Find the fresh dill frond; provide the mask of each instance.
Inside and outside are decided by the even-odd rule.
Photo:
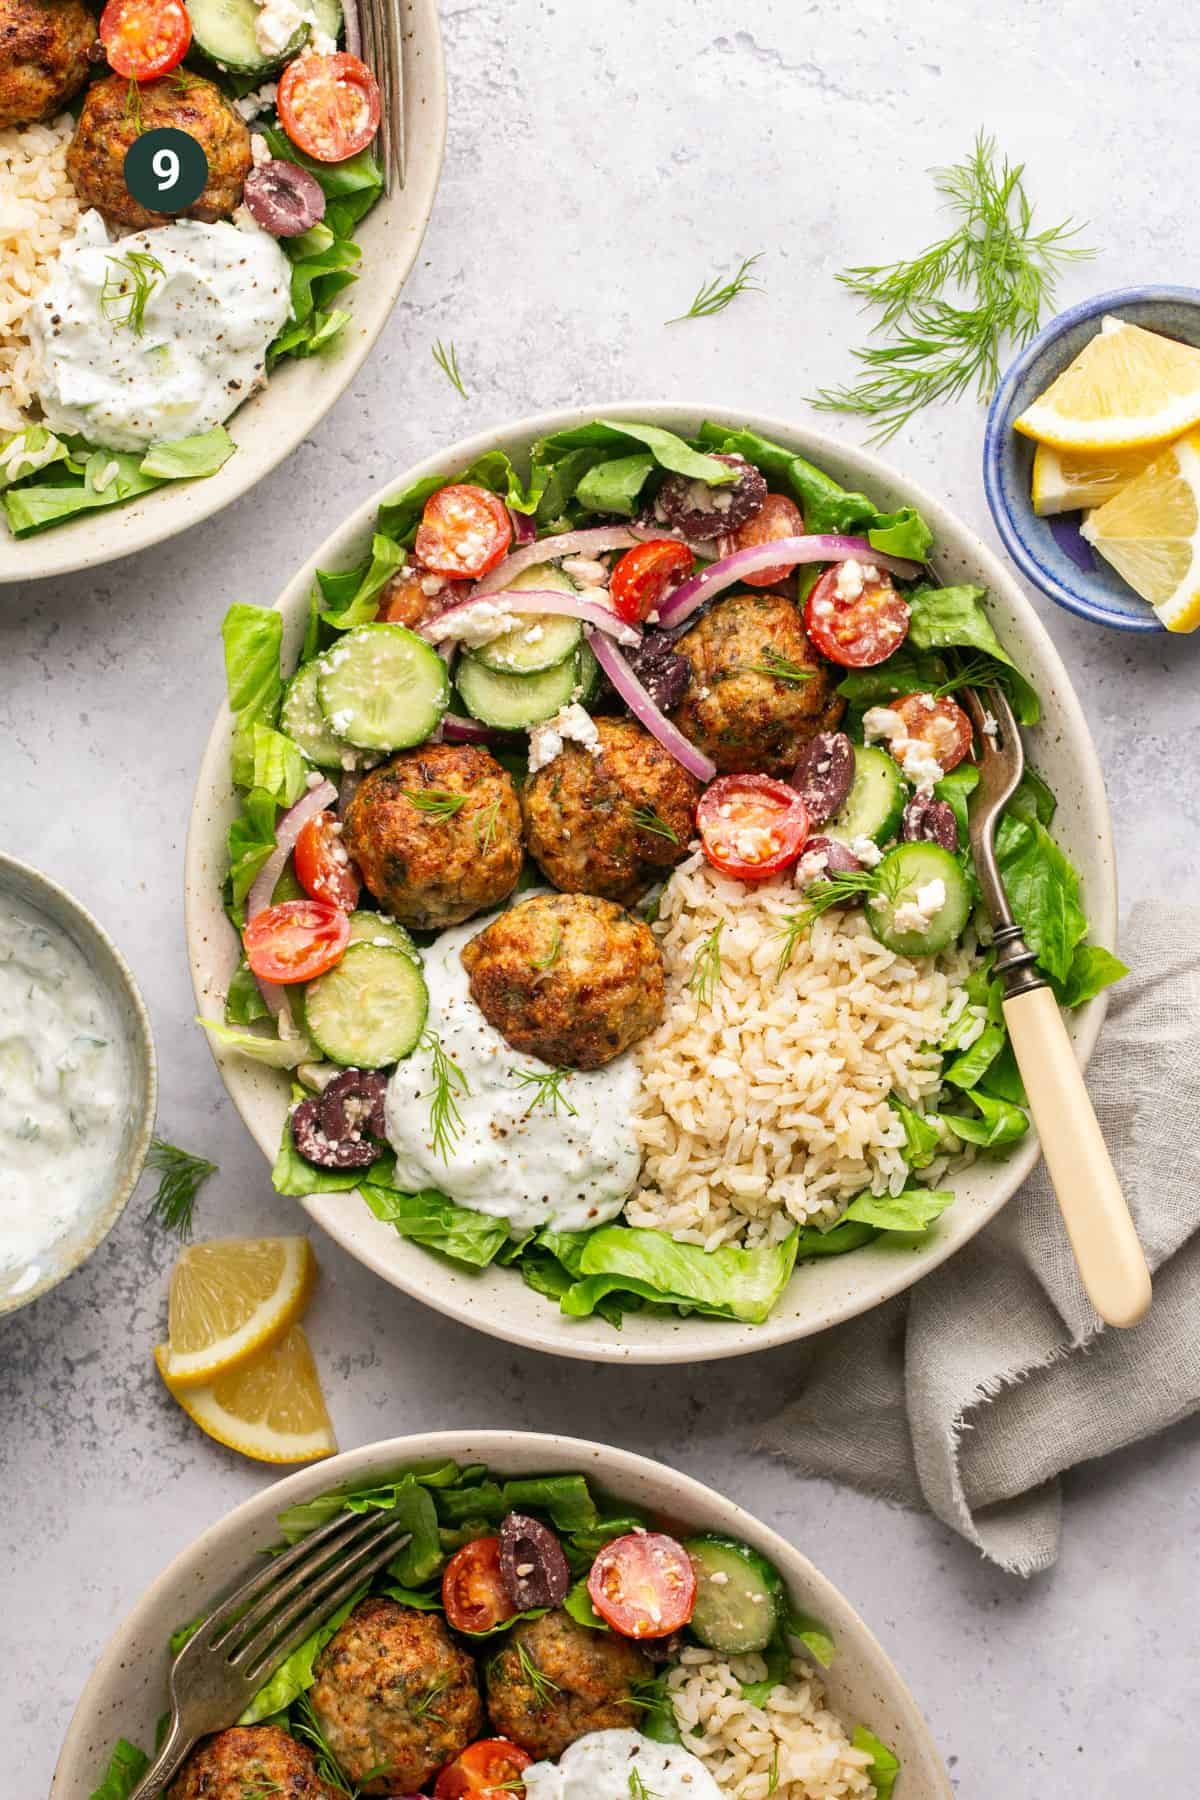
[[[269,1800],[270,1796],[278,1795],[284,1792],[282,1784],[271,1777],[263,1775],[255,1775],[244,1779],[239,1800]]]
[[[160,261],[148,252],[131,250],[123,256],[109,256],[105,259],[114,272],[107,275],[100,293],[101,310],[107,320],[132,330],[139,337],[144,329],[144,317],[147,304],[159,282],[166,272]]]
[[[935,698],[946,697],[968,688],[978,689],[993,686],[1011,691],[1013,672],[994,658],[983,653],[958,660],[945,680],[928,690]]]
[[[987,400],[999,380],[1001,355],[1007,342],[1021,347],[1033,338],[1065,264],[1095,254],[1072,241],[1083,228],[1070,219],[1037,231],[1024,185],[1025,165],[999,157],[995,140],[980,132],[966,160],[932,173],[937,193],[953,215],[951,231],[913,258],[889,264],[855,266],[838,275],[839,281],[879,315],[872,329],[886,339],[854,350],[859,379],[840,387],[821,390],[812,403],[819,408],[858,414],[873,422],[872,442],[886,442],[926,404],[954,399],[973,387],[978,400]]]
[[[742,293],[748,291],[764,291],[760,283],[752,278],[751,272],[764,253],[757,253],[743,260],[733,277],[724,282],[718,275],[700,287],[686,313],[668,320],[667,323],[683,322],[688,319],[711,316],[723,311]]]
[[[768,1797],[774,1794],[777,1788],[779,1779],[779,1741],[777,1737],[773,1743],[769,1772],[767,1792]]]
[[[293,1704],[289,1719],[289,1728],[293,1734],[313,1750],[319,1776],[331,1789],[350,1800],[359,1800],[357,1788],[352,1786],[342,1770],[318,1720],[307,1691],[302,1693]]]
[[[565,1068],[556,1068],[544,1071],[526,1070],[516,1072],[516,1079],[519,1084],[536,1090],[527,1107],[524,1116],[528,1117],[537,1107],[544,1107],[553,1115],[557,1115],[560,1104],[569,1116],[578,1116],[577,1109],[562,1091],[562,1083],[569,1078],[571,1071]]]
[[[500,796],[496,796],[484,813],[474,821],[473,834],[476,847],[481,854],[487,854],[494,842],[498,825],[498,818],[501,802]]]
[[[402,790],[406,797],[417,810],[427,815],[435,822],[443,822],[456,815],[466,803],[467,795],[447,790],[428,788],[417,790]]]
[[[559,1685],[548,1677],[533,1660],[524,1644],[518,1641],[515,1646],[522,1675],[525,1681],[532,1690],[538,1710],[543,1709],[552,1702],[553,1696],[561,1691]]]
[[[445,1723],[441,1715],[433,1710],[434,1703],[449,1685],[450,1675],[443,1674],[434,1680],[428,1688],[408,1703],[409,1714],[414,1719],[427,1717],[439,1723]]]
[[[719,921],[709,934],[702,940],[693,959],[689,980],[689,986],[696,999],[698,1007],[710,1005],[720,982],[722,971],[720,941],[724,921]]]
[[[195,1204],[200,1187],[217,1169],[218,1165],[155,1137],[146,1160],[146,1166],[161,1177],[147,1214],[166,1230],[174,1232],[183,1242],[191,1239]]]
[[[802,685],[813,679],[814,671],[798,664],[785,657],[768,645],[763,651],[761,661],[746,665],[750,671],[757,672],[791,685]]]
[[[172,78],[179,92],[187,92],[199,85],[200,78],[181,64],[172,73]]]
[[[800,940],[809,930],[816,919],[828,910],[845,906],[877,892],[879,885],[877,870],[858,870],[833,875],[826,879],[813,881],[804,891],[804,906],[785,915],[777,931],[783,942],[777,967],[777,979],[785,973]]]
[[[136,135],[141,136],[145,129],[142,109],[141,88],[136,78],[130,78],[123,109],[123,117],[125,121],[132,124]]]
[[[430,1093],[430,1125],[433,1148],[444,1162],[448,1162],[450,1154],[465,1128],[456,1095],[468,1096],[471,1090],[461,1068],[445,1051],[437,1033],[426,1032],[421,1040],[421,1045],[430,1055],[433,1087]]]
[[[468,396],[460,371],[455,346],[452,341],[445,345],[438,339],[433,346],[432,355],[435,362],[450,382],[464,399]]]
[[[546,953],[539,957],[532,957],[530,961],[532,967],[543,973],[547,972],[554,967],[561,953],[563,945],[563,937],[561,927],[556,926],[550,946]]]
[[[678,834],[665,819],[661,816],[653,805],[634,808],[632,816],[635,823],[640,829],[662,837],[677,846],[680,841]]]
[[[662,1800],[660,1796],[646,1784],[639,1769],[635,1766],[631,1766],[628,1773],[628,1787],[631,1800]]]

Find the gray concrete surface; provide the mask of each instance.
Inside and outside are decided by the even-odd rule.
[[[221,1163],[198,1215],[203,1233],[291,1229],[297,1222],[228,1103],[192,1017],[180,908],[182,848],[194,770],[221,690],[218,620],[230,599],[270,600],[295,563],[391,471],[466,432],[542,406],[641,393],[800,413],[806,393],[844,376],[860,327],[834,271],[915,249],[938,228],[926,168],[961,156],[981,126],[1029,164],[1029,187],[1046,221],[1074,211],[1101,253],[1063,282],[1063,301],[1127,282],[1195,279],[1179,198],[1192,190],[1195,132],[1182,71],[1197,35],[1185,14],[1162,32],[1150,7],[921,5],[689,0],[520,0],[504,9],[444,0],[452,117],[442,192],[418,267],[373,359],[303,450],[235,508],[162,549],[64,582],[0,593],[0,735],[5,795],[2,843],[78,891],[128,952],[154,1016],[162,1065],[161,1132]],[[938,1524],[789,1474],[753,1453],[757,1427],[796,1387],[802,1350],[691,1370],[613,1372],[514,1353],[393,1294],[325,1243],[311,1329],[342,1445],[427,1427],[488,1422],[572,1429],[660,1456],[726,1489],[798,1541],[863,1611],[905,1671],[943,1746],[964,1800],[1032,1800],[1196,1791],[1194,1679],[1198,1424],[1070,1477],[1061,1564],[1026,1587],[995,1574]],[[149,1355],[163,1328],[171,1244],[145,1223],[143,1193],[86,1272],[0,1329],[1,1791],[17,1800],[45,1794],[59,1739],[99,1646],[159,1567],[210,1521],[270,1477],[204,1440],[161,1391]],[[1196,645],[1105,634],[1039,603],[1085,701],[1109,780],[1125,901],[1194,879],[1200,815]],[[982,413],[967,401],[904,432],[890,454],[992,538],[979,478]],[[665,327],[709,272],[762,249],[765,292],[713,321]],[[454,394],[429,358],[435,336],[455,340],[470,399]]]

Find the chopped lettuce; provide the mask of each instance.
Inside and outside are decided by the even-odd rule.
[[[9,527],[15,537],[26,537],[85,511],[119,504],[174,480],[203,478],[217,472],[236,447],[222,425],[186,439],[153,445],[144,453],[93,448],[73,437],[65,444],[49,435],[51,442],[30,453],[40,458],[28,469],[22,459],[20,476],[9,474],[3,497]],[[48,469],[48,480],[37,484],[25,477]],[[45,428],[33,427],[26,436]]]
[[[66,460],[70,454],[68,446],[44,425],[31,425],[19,431],[4,433],[0,444],[0,490],[39,472],[53,463]]]
[[[458,1262],[479,1268],[491,1264],[510,1237],[505,1220],[459,1206],[434,1189],[408,1194],[363,1178],[359,1182],[361,1194],[376,1217],[391,1225],[401,1234]]]
[[[105,1776],[90,1796],[90,1800],[127,1800],[150,1767],[150,1756],[122,1737],[114,1747]]]
[[[996,834],[997,865],[1014,915],[1041,968],[1058,983],[1068,982],[1076,948],[1087,932],[1087,920],[1080,903],[1078,875],[1062,851],[1038,819],[1023,820],[1009,813],[1001,819]]]
[[[357,279],[356,267],[362,254],[353,236],[356,225],[380,196],[383,175],[371,147],[337,164],[319,163],[296,148],[277,124],[271,122],[262,127],[273,157],[300,165],[315,176],[327,198],[324,219],[297,238],[281,240],[292,265],[291,289],[292,315],[268,349],[268,363],[272,368],[285,356],[308,356],[318,353],[337,339],[351,315],[330,305],[337,295]]]
[[[382,504],[377,519],[378,532],[410,548],[427,500],[445,486],[455,483],[474,483],[501,495],[508,506],[517,511],[528,512],[533,510],[520,478],[507,455],[496,448],[486,452],[467,468],[457,473],[427,477]]]
[[[935,1124],[931,1123],[927,1116],[918,1112],[901,1101],[895,1094],[890,1094],[888,1103],[900,1119],[905,1130],[905,1160],[910,1168],[917,1169],[925,1168],[933,1160],[941,1145],[941,1135]]]
[[[317,1053],[311,1043],[304,1037],[284,1038],[259,1034],[249,1029],[229,1026],[220,1021],[199,1018],[195,1021],[202,1026],[222,1049],[234,1051],[269,1066],[282,1069],[292,1069],[303,1063],[317,1060]]]
[[[269,1017],[270,1013],[256,979],[244,957],[230,981],[226,996],[224,1023],[230,1026],[247,1026]]]
[[[231,911],[235,923],[241,924],[243,903],[257,876],[275,849],[276,804],[273,795],[255,788],[245,795],[241,812],[230,825],[227,838],[230,861],[229,884]]]
[[[325,600],[338,603],[322,615],[325,624],[337,630],[345,630],[373,620],[377,613],[379,596],[386,584],[407,559],[406,552],[395,540],[378,532],[372,539],[371,555],[367,563],[345,573],[329,574],[318,572],[317,581]]]
[[[227,610],[222,623],[222,633],[228,700],[239,731],[256,722],[274,726],[278,720],[284,685],[280,665],[283,625],[282,615],[273,608],[236,603]]]
[[[317,1656],[368,1591],[369,1584],[364,1584],[276,1668],[266,1684],[254,1697],[237,1721],[241,1725],[252,1725],[286,1710],[299,1695],[312,1685],[314,1678],[314,1664]]]
[[[962,1089],[974,1088],[987,1072],[1007,1040],[1007,1032],[1003,1023],[988,1023],[969,1047],[964,1050],[943,1071],[943,1080]]]
[[[636,511],[638,497],[655,465],[655,459],[647,452],[597,463],[581,479],[575,491],[575,497],[579,505],[588,511],[631,517]]]
[[[268,793],[277,805],[290,808],[306,790],[310,766],[295,741],[273,728],[254,721],[247,729],[235,732],[232,754],[232,772],[235,786]]]
[[[289,1196],[301,1198],[320,1193],[349,1191],[370,1182],[383,1186],[390,1182],[394,1169],[394,1157],[390,1151],[382,1151],[376,1161],[364,1169],[337,1170],[319,1167],[301,1157],[295,1146],[290,1116],[285,1122],[279,1151],[272,1168],[272,1184],[276,1191]],[[292,1093],[293,1104],[306,1097],[302,1087],[293,1084]]]
[[[950,649],[967,653],[972,670],[979,669],[979,683],[992,681],[1006,690],[1019,724],[1035,725],[1040,717],[1040,704],[1035,690],[1021,674],[995,634],[983,604],[987,590],[969,583],[942,588],[920,587],[907,594],[910,607],[909,644],[918,651]]]
[[[946,1125],[962,1140],[985,1150],[1004,1149],[1023,1138],[1029,1130],[1028,1118],[1020,1106],[977,1089],[965,1089],[962,1097],[976,1108],[980,1116],[964,1115],[958,1112],[944,1115]]]
[[[866,1772],[874,1785],[877,1800],[891,1800],[901,1765],[895,1753],[865,1726],[860,1725],[853,1732],[851,1741],[855,1748],[869,1752],[873,1758]]]
[[[789,1601],[784,1621],[784,1625],[787,1635],[802,1642],[810,1655],[823,1669],[832,1666],[836,1653],[836,1644],[827,1627],[814,1618],[792,1607]]]
[[[1069,1008],[1081,1006],[1128,973],[1127,965],[1105,948],[1080,942],[1074,948],[1071,964],[1059,995],[1062,1004]]]
[[[588,1234],[580,1259],[582,1275],[564,1294],[560,1306],[571,1317],[589,1316],[603,1297],[619,1289],[646,1299],[711,1315],[757,1324],[766,1319],[790,1277],[795,1260],[797,1235],[794,1230],[779,1244],[749,1249],[728,1245],[713,1251],[677,1242],[662,1232],[609,1224]]]
[[[232,455],[236,447],[224,425],[218,424],[206,431],[185,438],[152,445],[141,461],[141,473],[165,481],[204,478],[217,472]]]
[[[954,1195],[951,1191],[906,1187],[898,1195],[862,1193],[852,1200],[842,1216],[842,1221],[871,1225],[880,1230],[906,1233],[923,1232],[953,1203]]]

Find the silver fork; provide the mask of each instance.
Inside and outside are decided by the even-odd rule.
[[[994,930],[995,972],[1004,986],[1003,1012],[1043,1153],[1082,1281],[1096,1311],[1111,1325],[1132,1326],[1145,1314],[1152,1296],[1148,1268],[1053,991],[1037,972],[1035,958],[1014,919],[995,856],[995,829],[1001,810],[1020,784],[1025,765],[1021,734],[1006,695],[995,685],[984,690],[986,705],[970,687],[963,693],[982,746],[980,780],[969,806],[969,838],[975,866]]]
[[[205,1618],[174,1660],[169,1676],[170,1718],[164,1741],[149,1770],[132,1792],[129,1800],[157,1800],[199,1738],[233,1724],[280,1663],[411,1539],[391,1512],[342,1513],[246,1580]]]
[[[380,143],[384,191],[389,193],[393,179],[402,190],[406,179],[404,106],[403,31],[400,0],[358,0],[364,58],[379,82],[381,98]]]

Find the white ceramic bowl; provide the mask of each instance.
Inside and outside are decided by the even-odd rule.
[[[865,1724],[896,1751],[903,1766],[898,1789],[904,1800],[951,1800],[950,1783],[925,1723],[895,1666],[852,1607],[800,1551],[712,1489],[648,1459],[589,1441],[507,1431],[453,1432],[388,1440],[337,1456],[270,1486],[216,1523],[167,1567],[111,1637],[80,1700],[58,1760],[49,1800],[88,1800],[104,1771],[112,1746],[121,1735],[148,1748],[166,1702],[169,1634],[235,1586],[257,1554],[278,1541],[277,1516],[285,1507],[342,1486],[381,1481],[418,1461],[484,1462],[511,1476],[580,1471],[608,1494],[696,1530],[722,1533],[745,1540],[780,1568],[795,1607],[824,1623],[836,1643],[837,1654],[826,1678],[831,1708],[850,1726]]]
[[[1001,639],[1041,694],[1044,722],[1027,736],[1033,762],[1059,795],[1055,833],[1081,874],[1084,900],[1096,941],[1112,946],[1116,929],[1116,888],[1110,822],[1099,763],[1081,709],[1053,644],[1013,578],[981,542],[938,501],[892,471],[884,461],[803,427],[727,409],[633,401],[608,403],[523,420],[459,444],[398,475],[361,506],[294,577],[276,603],[284,615],[284,658],[298,657],[315,569],[351,566],[366,552],[380,499],[432,473],[451,474],[497,443],[520,462],[534,439],[597,417],[642,419],[687,435],[706,416],[746,425],[805,454],[849,488],[866,491],[886,509],[910,502],[920,508],[934,533],[936,566],[945,582],[974,581],[992,590],[992,613]],[[977,1164],[955,1180],[957,1199],[919,1250],[874,1244],[854,1253],[801,1265],[771,1317],[762,1325],[628,1314],[619,1333],[598,1320],[568,1320],[506,1268],[466,1274],[398,1236],[348,1193],[317,1196],[303,1203],[312,1217],[353,1255],[397,1286],[438,1309],[499,1337],[558,1354],[631,1362],[696,1361],[740,1354],[810,1335],[880,1304],[941,1263],[993,1217],[1029,1172],[1039,1152],[1031,1135],[1007,1160]],[[220,905],[227,828],[238,807],[229,774],[230,713],[221,708],[199,771],[185,860],[185,916],[191,972],[201,1014],[212,1017],[221,1004],[239,949]],[[216,1057],[233,1101],[268,1159],[275,1158],[289,1094],[287,1077],[235,1055]],[[1093,1048],[1106,1009],[1103,995],[1072,1016],[1068,1027],[1081,1062]]]
[[[273,373],[266,387],[235,413],[228,425],[238,449],[219,472],[200,481],[170,483],[128,503],[87,513],[64,525],[15,541],[0,519],[0,584],[61,575],[141,551],[207,519],[251,489],[309,435],[351,382],[385,325],[418,252],[432,210],[443,157],[446,128],[446,82],[436,0],[401,0],[404,36],[406,184],[382,198],[362,222],[356,235],[362,248],[361,277],[338,300],[352,314],[340,341],[327,355],[285,362]]]

